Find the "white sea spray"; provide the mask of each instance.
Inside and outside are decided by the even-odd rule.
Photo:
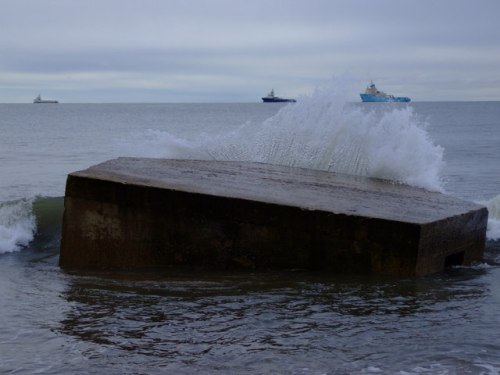
[[[33,239],[36,227],[36,223],[34,215],[32,213],[32,199],[23,199],[21,200],[5,202],[0,202],[0,253],[12,252],[20,250],[23,246],[27,246]]]
[[[246,122],[233,130],[220,133],[200,133],[197,138],[188,140],[167,132],[149,130],[136,142],[135,153],[140,156],[190,159],[252,161],[322,170],[341,173],[386,179],[435,191],[444,191],[441,173],[443,166],[443,149],[432,142],[425,128],[426,124],[416,116],[411,106],[397,103],[379,103],[375,106],[349,102],[346,92],[350,92],[350,83],[340,79],[335,79],[323,87],[316,89],[311,95],[300,97],[295,103],[284,106],[277,114],[260,123]]]
[[[486,202],[482,203],[487,207],[488,211],[488,221],[487,234],[487,238],[491,240],[500,240],[500,194]]]

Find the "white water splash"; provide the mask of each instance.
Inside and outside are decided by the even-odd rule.
[[[500,240],[500,194],[488,201],[482,203],[487,206],[488,212],[488,217],[487,238],[490,240]]]
[[[322,170],[391,180],[436,191],[443,191],[443,184],[440,175],[443,165],[443,149],[433,143],[425,129],[425,124],[418,119],[411,106],[394,103],[380,103],[374,106],[348,102],[346,92],[350,92],[349,82],[334,79],[329,85],[317,89],[312,95],[299,98],[297,102],[284,107],[274,116],[259,124],[247,123],[234,130],[220,134],[200,134],[196,140],[186,140],[166,132],[150,131],[145,135],[138,154],[143,156],[186,159],[252,161]]]
[[[32,201],[27,199],[22,200],[7,202],[0,202],[0,253],[12,252],[20,250],[23,246],[27,246],[33,239],[36,226],[34,215],[32,213]]]

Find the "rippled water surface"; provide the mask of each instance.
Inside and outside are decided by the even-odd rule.
[[[401,374],[499,374],[500,370],[500,246],[500,173],[500,103],[413,103],[407,106],[380,107],[360,106],[333,113],[328,103],[297,115],[292,111],[264,122],[282,108],[253,104],[63,105],[56,107],[34,107],[30,105],[0,105],[0,295],[0,373],[11,374]],[[472,267],[450,269],[445,273],[418,279],[398,279],[382,277],[315,274],[299,270],[261,273],[237,273],[174,269],[152,271],[118,272],[62,270],[58,265],[62,201],[66,173],[121,155],[239,157],[252,154],[252,141],[259,142],[255,154],[328,168],[341,167],[364,173],[393,174],[435,187],[437,171],[443,176],[445,190],[456,197],[488,203],[490,211],[489,235],[485,261]],[[369,126],[369,119],[377,119],[380,132],[398,128],[388,143]],[[336,154],[327,150],[315,161],[313,149],[322,145],[334,146]],[[312,128],[305,122],[316,119],[332,129]],[[430,152],[434,164],[426,176],[425,159]],[[295,133],[285,137],[287,121],[293,121]],[[352,159],[342,139],[357,147]],[[423,122],[427,133],[411,133]],[[307,138],[304,155],[297,140]],[[252,129],[261,130],[261,137],[252,138]],[[386,153],[396,148],[397,160]],[[382,110],[382,116],[362,112]],[[413,151],[397,148],[402,144],[411,146]],[[341,166],[329,162],[338,158],[344,162]],[[328,139],[329,130],[341,138]],[[265,142],[271,135],[277,146]],[[335,115],[340,124],[327,122]],[[284,154],[275,151],[285,146]]]
[[[317,275],[301,271],[265,273],[211,273],[189,270],[165,270],[154,272],[63,272],[57,265],[57,254],[50,251],[3,256],[0,268],[4,282],[1,287],[2,299],[0,309],[1,343],[0,369],[7,373],[99,373],[122,374],[200,373],[245,374],[324,374],[377,373],[491,373],[488,368],[500,368],[498,329],[500,322],[500,268],[490,266],[453,269],[444,274],[420,279],[397,279],[377,277]]]

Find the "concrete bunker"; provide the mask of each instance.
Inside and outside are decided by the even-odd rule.
[[[133,268],[175,266],[191,266],[217,269],[238,268],[263,269],[303,268],[331,272],[375,273],[402,276],[420,276],[443,271],[446,266],[461,264],[466,265],[481,259],[484,251],[487,211],[485,207],[441,194],[385,181],[313,170],[249,162],[229,162],[135,158],[117,158],[69,175],[67,181],[61,245],[60,265],[64,267],[91,268]]]

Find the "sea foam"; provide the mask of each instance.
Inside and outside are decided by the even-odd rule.
[[[345,92],[352,92],[346,80],[335,79],[323,87],[316,89],[311,95],[300,97],[295,103],[284,106],[277,114],[260,123],[247,122],[232,130],[216,134],[212,133],[201,134],[195,139],[185,139],[167,132],[151,130],[144,134],[141,142],[136,143],[136,156],[212,160],[252,161],[322,170],[385,179],[424,188],[433,191],[443,191],[441,172],[444,165],[442,148],[434,144],[425,129],[427,124],[416,115],[410,105],[394,103],[379,103],[374,106],[369,103],[351,103]]]
[[[0,202],[0,253],[12,252],[20,250],[23,246],[27,246],[33,239],[36,228],[36,222],[33,214],[32,213],[32,200],[28,199],[23,199],[21,200],[6,202]]]
[[[500,195],[497,196],[488,201],[482,204],[485,204],[488,210],[488,219],[487,238],[490,240],[500,240]]]

